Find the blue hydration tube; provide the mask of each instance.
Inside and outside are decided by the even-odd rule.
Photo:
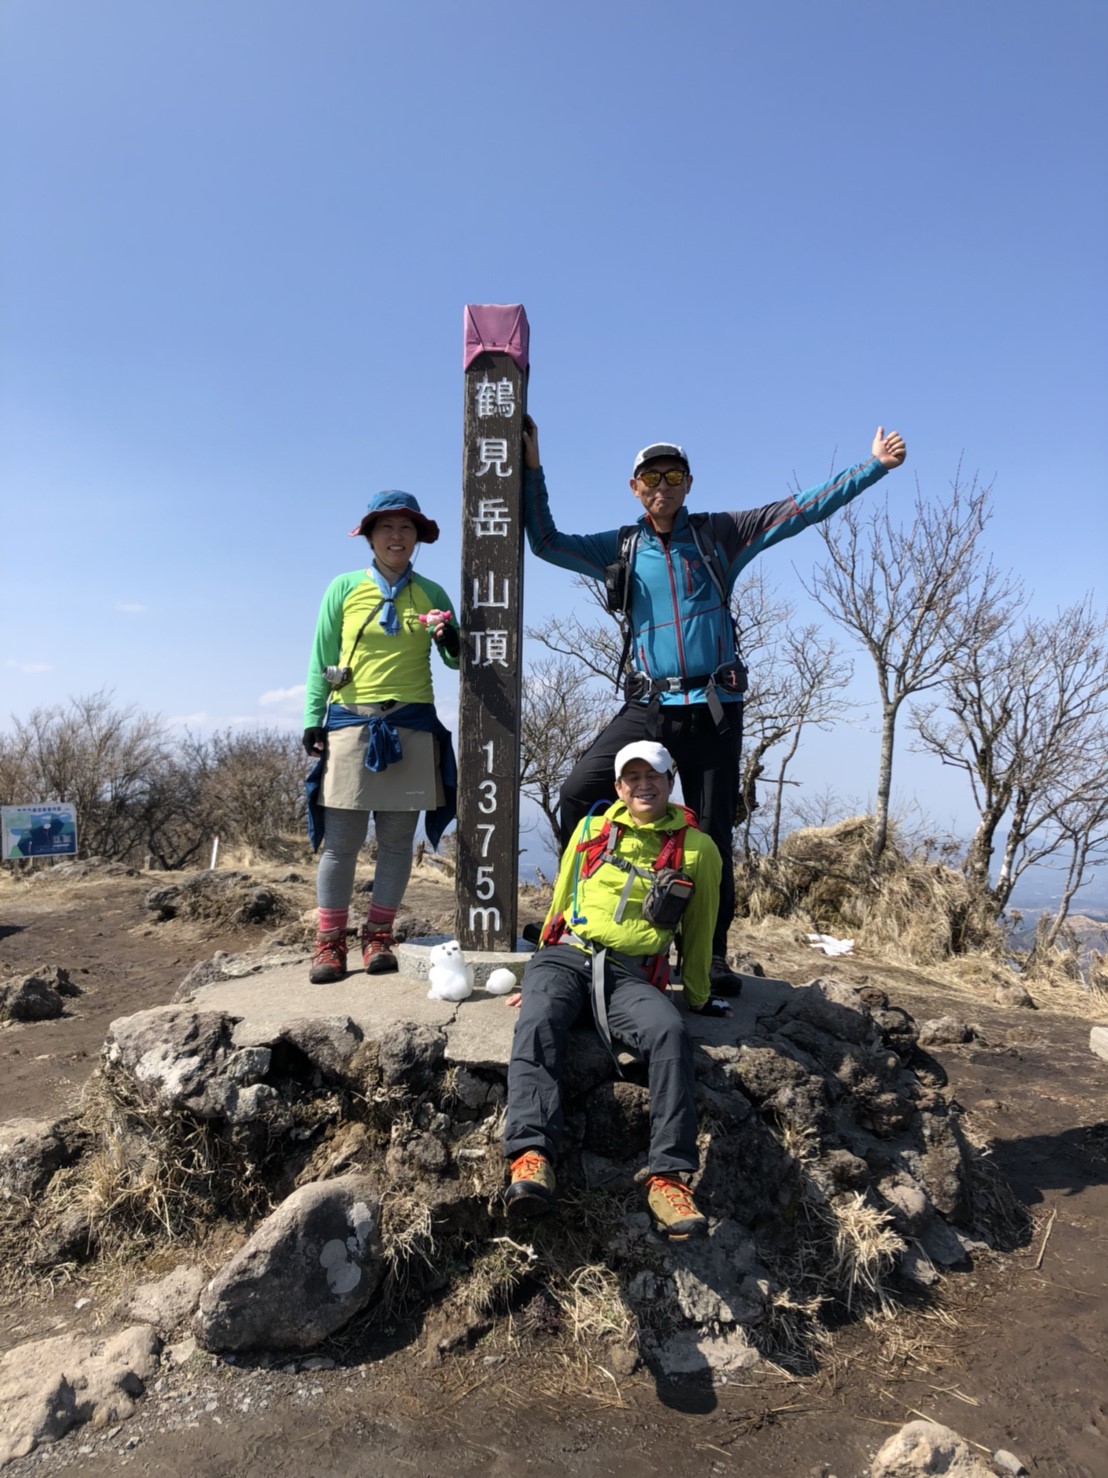
[[[586,916],[579,915],[577,907],[578,888],[581,860],[581,853],[578,849],[575,853],[573,872],[573,884],[571,900],[570,926],[575,927],[588,922]],[[606,807],[612,802],[597,800],[586,814],[584,828],[581,838],[581,843],[588,841],[590,834],[590,822],[598,807]]]

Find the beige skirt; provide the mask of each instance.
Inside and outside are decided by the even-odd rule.
[[[432,811],[445,802],[439,765],[439,742],[431,732],[396,727],[403,757],[381,771],[370,771],[364,763],[369,731],[367,725],[352,725],[328,731],[326,760],[322,777],[321,800],[323,805],[340,809],[375,811]],[[363,714],[387,714],[388,710],[380,704],[346,705]]]

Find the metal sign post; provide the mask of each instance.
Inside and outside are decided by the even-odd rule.
[[[523,584],[522,423],[526,408],[529,326],[523,305],[468,305],[464,311],[464,369],[465,373],[461,627],[462,635],[456,895],[456,934],[464,950],[511,951],[516,947],[517,909]]]

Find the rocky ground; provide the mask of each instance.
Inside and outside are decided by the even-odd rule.
[[[926,1297],[905,1300],[892,1316],[840,1320],[813,1372],[798,1376],[765,1367],[688,1385],[600,1365],[588,1348],[524,1310],[464,1352],[429,1361],[427,1331],[417,1325],[357,1329],[306,1357],[207,1355],[178,1334],[105,1427],[77,1426],[61,1440],[11,1464],[7,1471],[238,1473],[565,1473],[678,1474],[743,1472],[777,1478],[860,1478],[887,1437],[916,1416],[945,1422],[984,1455],[1007,1448],[1033,1473],[1068,1478],[1108,1476],[1108,1406],[1103,1395],[1108,1339],[1108,1064],[1088,1050],[1092,1013],[1072,999],[1037,998],[1038,1010],[995,1005],[987,993],[857,956],[829,963],[808,951],[797,934],[740,934],[735,941],[771,974],[801,985],[816,976],[883,991],[919,1021],[951,1015],[975,1028],[970,1041],[933,1047],[975,1142],[993,1141],[993,1158],[1031,1218],[1013,1251],[974,1253],[970,1266],[946,1273]],[[239,952],[265,934],[268,925],[158,918],[145,904],[152,880],[93,870],[86,875],[0,883],[0,981],[49,963],[66,969],[74,986],[57,1019],[9,1023],[0,1029],[0,1120],[57,1117],[73,1104],[94,1067],[112,1020],[170,1001],[187,970],[219,949]],[[8,1284],[0,1311],[0,1351],[52,1335],[79,1333],[101,1339],[126,1326],[116,1301],[132,1284],[170,1269],[179,1259],[167,1255],[162,1265],[94,1267],[55,1284]],[[453,911],[448,882],[421,868],[408,899],[412,912],[440,927]],[[266,876],[297,911],[310,906],[309,887],[284,873]]]

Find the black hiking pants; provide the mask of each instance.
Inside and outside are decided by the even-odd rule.
[[[592,962],[589,953],[569,944],[542,947],[526,967],[509,1065],[504,1150],[510,1160],[528,1149],[538,1149],[553,1161],[564,1131],[561,1083],[569,1031],[583,1014],[591,1015]],[[649,1171],[686,1178],[697,1168],[697,1124],[691,1042],[676,1004],[666,994],[609,959],[606,966],[608,1019],[613,1038],[647,1062],[650,1103]]]

